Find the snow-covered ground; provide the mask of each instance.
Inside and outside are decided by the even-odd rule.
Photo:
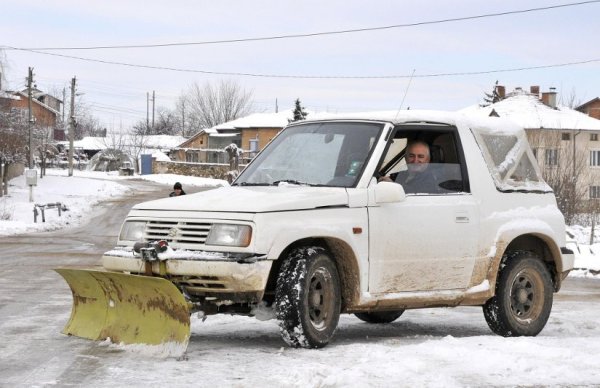
[[[71,304],[71,297],[62,283],[62,293],[53,289],[48,298],[31,302],[20,310],[6,303],[0,325],[4,336],[0,343],[0,386],[79,386],[102,387],[125,386],[199,386],[248,387],[252,386],[299,387],[415,387],[544,386],[600,386],[600,372],[596,358],[600,344],[600,305],[596,291],[598,279],[570,279],[576,287],[563,289],[556,297],[553,311],[547,326],[536,338],[503,338],[492,334],[485,323],[481,309],[476,307],[441,308],[407,311],[398,321],[388,325],[369,325],[350,315],[343,315],[332,344],[321,350],[292,349],[285,346],[279,335],[276,321],[225,315],[209,316],[206,321],[196,315],[192,316],[192,337],[186,355],[179,359],[150,357],[134,347],[95,342],[62,335],[57,325],[68,321],[68,311],[56,314],[56,307]],[[118,182],[124,179],[148,179],[164,184],[167,190],[178,180],[185,187],[226,185],[223,181],[170,175],[134,177],[122,177],[112,174],[75,171],[75,177],[68,177],[64,170],[50,170],[34,190],[34,203],[63,202],[69,209],[59,218],[56,209],[48,210],[46,223],[33,223],[33,208],[23,176],[10,181],[9,196],[0,198],[0,212],[11,218],[0,220],[0,236],[5,235],[70,227],[81,223],[93,204],[108,198],[125,194],[126,188]],[[568,230],[576,256],[576,277],[598,277],[600,244],[589,245],[589,228],[573,226]],[[11,373],[12,364],[20,366],[29,365],[16,375]],[[62,353],[42,355],[43,349],[62,349]],[[47,288],[57,274],[42,274],[48,278]],[[22,357],[31,357],[32,361],[24,362]],[[31,322],[43,322],[37,327]]]
[[[90,213],[92,206],[103,200],[123,194],[129,189],[118,182],[127,179],[144,179],[167,185],[166,195],[175,182],[180,182],[187,191],[191,188],[224,186],[229,184],[225,181],[206,178],[166,174],[159,174],[132,176],[121,176],[116,172],[81,171],[73,170],[73,176],[69,177],[66,169],[48,169],[46,177],[40,178],[38,173],[37,186],[33,187],[33,201],[30,203],[30,188],[26,183],[24,174],[9,181],[8,195],[0,198],[0,236],[54,230],[61,228],[78,225],[85,220],[85,216]],[[37,222],[34,221],[34,205],[56,204],[58,202],[67,209],[59,215],[57,207],[45,208],[45,222],[42,222],[41,210],[38,206]]]
[[[29,202],[29,186],[26,185],[24,175],[9,181],[9,195],[0,198],[0,236],[52,230],[77,225],[84,221],[92,206],[102,200],[124,194],[128,188],[118,182],[125,179],[145,179],[170,186],[179,181],[187,191],[190,187],[213,187],[229,185],[226,181],[206,178],[167,174],[158,174],[134,176],[121,176],[116,172],[103,172],[74,170],[73,176],[69,177],[66,170],[58,169],[48,169],[46,177],[39,179],[33,191],[33,202]],[[575,269],[570,276],[600,278],[600,230],[596,231],[595,244],[589,245],[590,228],[575,225],[568,227],[568,246],[576,252]],[[34,222],[34,204],[48,204],[58,202],[68,208],[59,217],[57,208],[45,209],[46,223],[41,223],[41,214],[37,218],[37,222]]]

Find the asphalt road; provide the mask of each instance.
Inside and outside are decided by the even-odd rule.
[[[82,266],[99,265],[102,253],[114,247],[121,223],[132,206],[137,203],[167,196],[171,188],[165,185],[141,180],[128,180],[121,183],[131,185],[134,190],[127,196],[100,203],[89,216],[89,223],[78,227],[51,232],[4,237],[0,240],[0,325],[0,386],[8,383],[26,386],[39,384],[47,373],[49,381],[54,370],[66,363],[74,362],[77,356],[93,350],[93,343],[75,345],[60,333],[69,316],[71,305],[71,294],[68,285],[52,268],[63,266]],[[87,368],[74,363],[74,374],[60,379],[65,384],[82,380],[78,374],[85,373]]]
[[[163,185],[145,181],[130,180],[125,182],[133,186],[135,194],[101,203],[89,217],[90,222],[78,227],[47,233],[5,237],[0,238],[0,386],[44,386],[46,382],[56,382],[61,386],[79,386],[106,359],[110,358],[110,348],[100,348],[96,342],[67,337],[60,332],[68,320],[71,307],[71,293],[65,282],[52,268],[77,265],[87,266],[100,264],[101,254],[113,247],[121,223],[132,205],[143,201],[165,197],[170,188]],[[568,278],[561,291],[555,297],[554,315],[568,310],[573,301],[600,307],[600,291],[597,280]],[[363,328],[354,324],[347,329],[341,330],[336,339],[341,343],[354,342],[365,337],[364,329],[353,335],[354,328]],[[269,347],[278,348],[283,345],[276,331],[268,328],[267,341],[261,333],[254,339]],[[413,334],[448,335],[465,335],[462,328],[445,326],[441,332],[422,333],[423,326],[416,326]],[[198,338],[209,343],[213,349],[218,348],[220,339],[213,334],[192,339],[192,351],[199,352]],[[483,324],[477,327],[475,334],[488,333]],[[457,314],[473,314],[466,307]],[[378,331],[384,335],[397,335],[387,331]],[[245,342],[254,340],[245,336]],[[480,310],[473,313],[480,315]]]

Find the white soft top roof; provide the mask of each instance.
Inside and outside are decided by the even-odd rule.
[[[457,126],[464,126],[470,128],[487,128],[488,131],[498,131],[502,133],[514,133],[524,130],[513,121],[506,118],[492,117],[487,117],[476,114],[472,114],[460,112],[429,110],[402,110],[398,111],[380,111],[349,113],[334,114],[328,113],[317,114],[310,118],[301,122],[306,122],[328,120],[364,120],[388,122],[395,125],[413,122],[432,122]]]

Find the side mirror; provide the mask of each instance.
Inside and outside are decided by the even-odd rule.
[[[406,197],[405,192],[402,186],[398,183],[382,181],[378,183],[375,187],[375,199],[376,203],[392,203],[404,201]]]

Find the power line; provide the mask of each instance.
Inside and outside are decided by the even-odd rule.
[[[193,69],[176,68],[172,67],[137,64],[88,58],[26,49],[18,48],[11,49],[39,54],[99,63],[121,66],[188,73],[195,73],[215,75],[236,76],[263,78],[311,79],[393,79],[416,78],[427,78],[477,75],[534,70],[562,67],[594,63],[600,62],[600,59],[592,59],[545,65],[488,70],[476,71],[454,72],[405,75],[385,75],[363,76],[314,75],[267,74],[255,73],[233,72],[224,72]]]
[[[301,38],[343,34],[375,31],[391,29],[412,27],[472,20],[494,17],[536,12],[596,3],[600,3],[600,0],[590,0],[573,3],[570,3],[519,10],[500,12],[469,16],[410,23],[382,26],[351,29],[321,32],[260,37],[243,38],[223,40],[191,42],[179,42],[159,44],[117,45],[77,47],[52,47],[30,48],[23,48],[5,47],[9,50],[37,50],[42,51],[65,50],[87,50],[110,49],[152,48],[180,46],[207,45],[236,43],[273,40],[296,38]]]

